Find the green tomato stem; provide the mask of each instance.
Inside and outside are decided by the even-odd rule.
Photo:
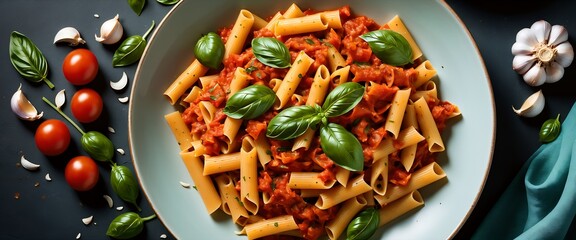
[[[41,79],[47,84],[49,88],[53,90],[54,89],[54,85],[49,79],[45,78]]]
[[[147,217],[143,217],[142,220],[144,221],[148,221],[153,219],[156,218],[156,214],[153,214]]]
[[[46,103],[56,111],[62,116],[70,123],[83,135],[87,134],[71,119],[61,110],[58,108],[51,102],[47,98],[43,97],[42,96],[42,100]]]
[[[142,37],[144,38],[142,39],[146,39],[147,37],[150,33],[154,27],[155,26],[155,22],[156,21],[152,20],[152,23],[148,30],[146,31]]]
[[[559,115],[558,113],[556,120],[557,121],[559,122],[560,113]]]

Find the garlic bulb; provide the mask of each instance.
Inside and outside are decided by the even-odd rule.
[[[538,91],[527,98],[520,108],[521,109],[516,109],[513,107],[514,112],[521,116],[528,117],[532,117],[536,116],[541,113],[544,107],[545,103],[545,99],[543,94],[541,90]]]
[[[539,86],[545,83],[552,83],[561,79],[564,74],[564,69],[571,64],[574,57],[574,52],[572,47],[568,41],[568,32],[563,26],[557,25],[552,26],[545,20],[536,21],[530,28],[525,28],[519,31],[516,36],[516,41],[513,45],[511,51],[515,56],[512,63],[513,69],[523,76],[524,81],[531,86]]]
[[[43,116],[43,112],[39,113],[36,109],[26,97],[21,89],[21,83],[18,89],[13,95],[11,99],[11,107],[14,113],[21,119],[29,121],[33,121],[39,119]]]
[[[113,18],[108,20],[103,23],[100,29],[100,37],[98,37],[95,33],[95,40],[104,44],[114,44],[118,42],[121,38],[123,34],[123,28],[119,20],[119,16],[118,14]]]
[[[84,44],[86,43],[84,39],[82,39],[78,30],[72,27],[65,27],[58,31],[54,39],[54,44],[62,42],[68,43],[69,46],[76,46],[79,44]]]

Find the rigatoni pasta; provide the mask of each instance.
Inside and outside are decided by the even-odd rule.
[[[441,167],[435,162],[437,153],[445,149],[441,134],[447,120],[462,114],[457,106],[438,97],[435,81],[439,79],[431,61],[425,59],[416,41],[398,16],[381,25],[365,16],[351,14],[349,6],[321,11],[303,10],[295,3],[288,8],[268,18],[262,18],[246,9],[240,10],[236,22],[218,32],[225,44],[225,56],[221,70],[210,70],[195,60],[168,88],[165,93],[171,105],[181,102],[186,110],[169,113],[165,117],[180,147],[181,157],[209,214],[219,209],[231,216],[233,222],[244,227],[239,233],[251,239],[286,234],[307,239],[316,239],[325,234],[331,239],[339,238],[351,220],[365,208],[378,208],[382,225],[413,209],[423,205],[423,200],[417,190],[446,177]],[[321,111],[329,93],[339,86],[349,82],[356,82],[363,91],[356,106],[344,114],[316,119],[318,124],[308,128],[300,136],[287,140],[268,138],[267,131],[270,121],[283,110],[298,106]],[[362,148],[363,167],[356,171],[329,157],[322,144],[317,126],[339,125],[356,139]],[[393,66],[378,58],[360,36],[376,29],[385,29],[399,33],[407,42],[413,54],[413,62],[402,66]],[[225,108],[234,94],[249,88],[253,85],[265,86],[270,91],[271,107],[263,110],[259,116],[244,119],[226,115]],[[249,46],[252,38],[273,38],[287,48],[290,61],[286,68],[274,67],[256,57],[257,53]],[[250,103],[243,107],[259,107]],[[344,141],[338,138],[330,138],[334,141]]]

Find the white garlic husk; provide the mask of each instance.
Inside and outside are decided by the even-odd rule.
[[[31,121],[38,120],[43,116],[43,112],[38,113],[36,109],[29,100],[25,96],[21,89],[21,83],[18,89],[13,95],[11,99],[11,107],[13,112],[20,118],[24,120]]]
[[[512,64],[515,71],[522,75],[525,82],[532,86],[539,86],[545,83],[551,83],[559,81],[564,76],[564,68],[568,67],[572,62],[574,57],[574,52],[572,47],[568,40],[568,35],[567,31],[563,26],[557,25],[551,25],[545,20],[536,21],[530,28],[521,29],[516,36],[516,41],[512,46],[511,52],[514,56]]]
[[[104,44],[114,44],[118,42],[121,38],[123,34],[123,28],[119,20],[119,16],[118,14],[113,18],[108,20],[103,23],[100,29],[100,36],[95,35],[95,40]]]
[[[545,99],[543,94],[541,90],[538,91],[527,98],[519,109],[515,109],[512,105],[512,107],[515,113],[521,116],[526,117],[534,117],[540,114],[544,108],[545,103]]]
[[[68,43],[69,46],[76,46],[79,44],[84,44],[86,43],[84,39],[82,39],[80,34],[78,30],[72,27],[65,27],[58,31],[54,39],[54,44],[62,42]]]

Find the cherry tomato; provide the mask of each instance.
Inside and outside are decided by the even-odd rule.
[[[79,90],[73,95],[71,103],[71,110],[73,115],[79,122],[86,123],[92,122],[96,120],[100,115],[103,109],[103,101],[99,93],[93,90],[88,88],[84,88]]]
[[[59,120],[54,119],[50,119],[41,123],[38,127],[35,134],[35,142],[38,149],[44,154],[50,156],[54,156],[58,155],[62,153],[68,148],[70,141],[70,133],[68,128],[65,123]]]
[[[78,191],[87,191],[93,188],[97,183],[99,179],[99,170],[97,165],[94,160],[89,157],[85,156],[78,156],[71,159],[68,163],[65,169],[65,178],[70,187]]]
[[[90,51],[86,49],[79,48],[72,51],[66,56],[63,62],[63,72],[65,77],[68,81],[74,85],[84,85],[89,83],[96,77],[99,68],[97,59],[95,55]]]

